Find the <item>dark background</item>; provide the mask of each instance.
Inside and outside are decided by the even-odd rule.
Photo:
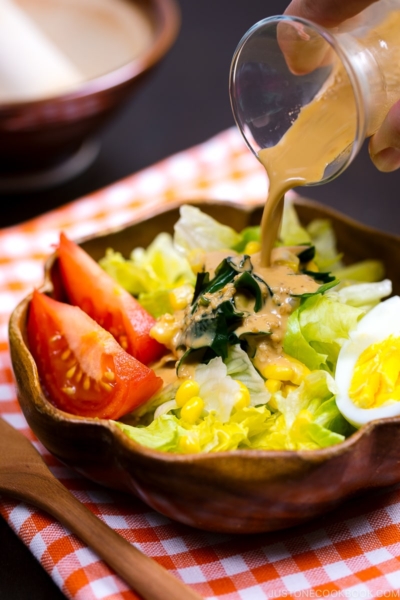
[[[202,142],[222,130],[234,124],[228,96],[228,75],[231,58],[240,39],[249,27],[262,18],[283,12],[288,2],[280,0],[178,0],[182,13],[182,26],[177,42],[147,83],[100,134],[101,150],[96,162],[83,174],[67,184],[44,192],[27,195],[0,195],[0,223],[2,227],[18,223],[112,183],[176,152]],[[306,188],[303,194],[332,206],[365,223],[395,233],[399,234],[400,206],[399,196],[400,172],[382,175],[372,166],[365,146],[352,165],[336,180],[326,185]],[[0,600],[58,600],[64,598],[37,562],[4,522],[0,518]]]

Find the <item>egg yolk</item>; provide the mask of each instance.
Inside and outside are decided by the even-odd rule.
[[[355,366],[348,394],[352,401],[361,408],[375,408],[381,406],[390,400],[400,401],[400,337],[394,338],[391,336],[385,340],[371,345],[360,354]]]

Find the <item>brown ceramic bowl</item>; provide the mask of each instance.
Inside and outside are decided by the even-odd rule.
[[[400,446],[396,441],[400,434],[400,418],[383,419],[366,425],[343,443],[326,449],[311,451],[267,451],[241,450],[210,454],[182,455],[163,453],[142,447],[124,435],[119,428],[105,420],[75,417],[56,409],[46,398],[41,388],[35,363],[26,342],[26,320],[30,299],[30,295],[15,309],[10,321],[10,345],[20,404],[28,423],[46,448],[64,463],[96,482],[137,495],[154,509],[173,519],[195,527],[213,531],[247,533],[275,530],[299,524],[334,508],[348,497],[371,488],[400,483]],[[303,224],[316,217],[331,218],[338,240],[338,246],[350,262],[366,258],[381,258],[387,267],[387,276],[393,281],[394,293],[400,294],[400,238],[365,227],[314,202],[298,200],[297,209]],[[108,246],[129,255],[133,239],[138,246],[145,246],[161,231],[171,231],[178,217],[178,206],[157,213],[143,222],[135,222],[124,229],[105,233],[82,242],[82,247],[96,259],[103,256]],[[201,203],[202,209],[216,218],[238,229],[260,222],[261,208],[247,208],[227,203]],[[57,275],[57,259],[54,255],[48,262],[43,290],[52,293],[50,274]]]
[[[76,175],[89,165],[97,154],[97,146],[92,137],[99,129],[132,93],[141,86],[154,67],[165,55],[175,40],[179,29],[180,15],[176,0],[126,0],[144,15],[151,27],[150,41],[138,56],[113,69],[86,80],[72,89],[68,94],[37,100],[0,104],[0,191],[22,191],[48,187],[62,182]],[[66,0],[52,0],[51,5],[62,3]],[[38,5],[49,4],[49,0],[41,0]],[[100,11],[96,21],[100,21],[102,16]],[[129,36],[128,24],[124,36]],[[80,2],[74,2],[75,8]],[[92,14],[97,14],[92,7]]]

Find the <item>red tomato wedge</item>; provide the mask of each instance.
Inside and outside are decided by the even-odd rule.
[[[66,412],[82,416],[116,419],[144,403],[162,386],[162,380],[149,368],[124,351],[111,334],[106,331],[78,307],[59,302],[35,290],[30,305],[27,330],[29,346],[36,363],[43,388],[54,405]]]
[[[158,359],[164,351],[164,347],[155,340],[149,336],[149,332],[156,320],[139,304],[137,300],[100,267],[101,266],[81,248],[61,233],[58,251],[60,270],[63,284],[70,302],[78,306],[106,330],[110,332],[125,350],[144,364],[148,364]]]

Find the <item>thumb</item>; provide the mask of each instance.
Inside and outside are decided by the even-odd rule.
[[[362,11],[370,5],[378,1],[376,0],[353,0],[345,2],[341,0],[292,0],[285,11],[286,15],[293,15],[307,19],[329,28],[336,27],[346,20],[353,17]]]
[[[370,140],[369,145],[369,151],[372,161],[378,169],[383,172],[390,172],[400,168],[400,101],[398,101],[389,111],[380,128]]]

